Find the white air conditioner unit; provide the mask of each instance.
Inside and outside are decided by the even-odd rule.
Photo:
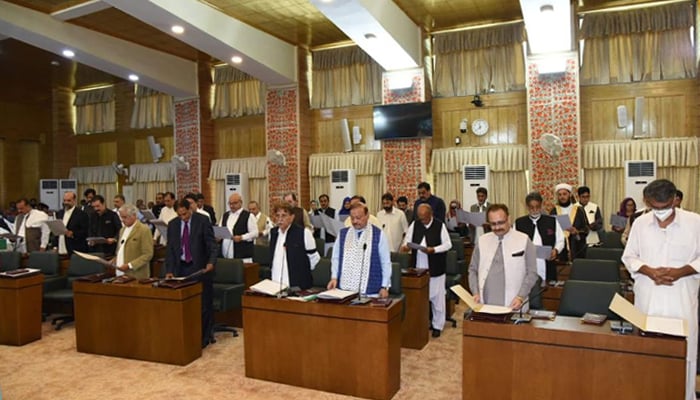
[[[652,160],[635,160],[631,161],[625,161],[625,197],[630,197],[634,199],[638,208],[642,208],[644,203],[643,200],[643,189],[651,182],[656,179],[656,163]]]
[[[78,193],[78,183],[76,179],[61,179],[59,183],[59,198],[62,205],[64,194],[68,192],[74,192],[76,195],[76,202],[81,198],[81,194]]]
[[[329,196],[330,206],[338,210],[342,209],[343,204],[344,197],[351,197],[357,194],[356,181],[356,171],[353,169],[339,169],[330,171],[330,185]]]
[[[462,204],[462,208],[468,211],[470,206],[477,203],[476,191],[479,187],[483,187],[489,190],[489,169],[488,165],[464,165],[462,168],[463,189]]]
[[[238,173],[229,173],[225,175],[225,199],[224,197],[225,210],[228,210],[228,199],[232,193],[238,193],[241,197],[243,202],[243,206],[247,208],[247,202],[251,200],[249,196],[249,181],[248,174],[244,172]]]
[[[41,179],[39,191],[40,195],[40,202],[48,205],[49,209],[53,210],[57,210],[61,209],[62,202],[62,198],[59,198],[59,181],[56,179]]]

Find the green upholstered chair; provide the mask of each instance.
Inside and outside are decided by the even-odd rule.
[[[12,251],[2,251],[0,254],[0,272],[10,271],[13,270],[21,268],[21,253]]]
[[[215,312],[228,312],[242,309],[242,296],[245,289],[244,274],[244,262],[240,259],[234,259],[218,258],[213,279],[213,307]],[[214,332],[231,332],[235,338],[238,334],[234,327],[216,323],[213,329]]]
[[[586,259],[575,259],[573,261],[569,277],[569,280],[593,281],[610,282],[614,282],[618,283],[620,281],[619,266],[619,262],[608,260],[601,260],[585,258]]]
[[[620,292],[620,283],[610,282],[584,281],[570,280],[565,283],[560,302],[558,313],[559,315],[581,317],[587,312],[606,315],[611,319],[619,319],[619,316],[608,309],[610,303],[615,294]]]
[[[257,244],[257,242],[254,246],[253,262],[258,263],[260,267],[259,268],[259,278],[262,280],[271,278],[271,257],[270,252],[269,245],[265,244]]]

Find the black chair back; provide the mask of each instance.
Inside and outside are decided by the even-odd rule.
[[[12,270],[19,269],[21,265],[21,255],[19,252],[9,251],[2,251],[0,254],[0,272],[10,271]]]
[[[591,247],[587,249],[586,258],[590,259],[607,260],[612,260],[618,263],[622,263],[621,258],[625,249],[619,248]]]
[[[213,279],[213,284],[239,284],[244,283],[244,262],[240,259],[236,259],[218,258]]]
[[[389,289],[389,294],[394,295],[398,295],[402,294],[401,279],[401,265],[397,262],[392,262],[392,267],[391,286]]]
[[[411,257],[411,253],[402,253],[392,252],[391,255],[391,261],[399,263],[401,269],[406,269],[410,268]]]
[[[33,252],[29,254],[27,265],[29,268],[33,268],[38,269],[46,276],[51,276],[59,274],[60,259],[58,253],[52,252]]]
[[[565,283],[560,302],[558,313],[559,315],[581,317],[587,312],[607,315],[609,319],[619,319],[619,316],[608,309],[610,303],[615,294],[620,292],[620,284],[611,282],[579,281],[570,279]]]
[[[621,233],[613,231],[605,231],[602,240],[601,246],[604,248],[616,248],[623,249],[624,247],[621,241]]]
[[[325,258],[321,258],[318,263],[312,271],[312,278],[313,286],[316,287],[326,288],[331,278],[331,263],[330,259]]]
[[[268,245],[258,244],[254,244],[253,262],[258,263],[262,267],[269,267],[271,262],[271,258],[270,249]]]
[[[537,280],[533,286],[528,296],[529,300],[529,309],[543,309],[542,296],[543,291],[542,284],[542,278],[538,276]]]
[[[570,280],[590,281],[611,282],[620,282],[619,266],[619,262],[608,260],[600,260],[585,258],[587,259],[576,259],[573,261],[569,277]]]

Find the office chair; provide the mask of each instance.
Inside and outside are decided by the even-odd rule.
[[[590,259],[607,260],[611,260],[615,261],[619,264],[622,264],[621,258],[625,249],[619,248],[590,247],[589,247],[586,254],[586,258]]]
[[[460,265],[457,259],[457,252],[454,250],[449,250],[446,255],[446,273],[445,284],[446,294],[445,292],[446,300],[446,310],[447,312],[449,302],[454,300],[456,304],[458,297],[449,289],[453,286],[461,283],[462,273],[460,270]],[[446,321],[450,321],[453,327],[457,327],[457,321],[450,315],[446,315]]]
[[[255,243],[254,246],[253,262],[258,263],[260,267],[259,268],[259,278],[262,280],[271,278],[271,258],[269,245],[259,244]]]
[[[542,295],[543,291],[542,282],[542,278],[538,276],[538,277],[530,292],[528,296],[529,302],[529,309],[544,309],[542,301]]]
[[[624,249],[621,240],[621,233],[613,231],[605,231],[602,240],[601,248],[615,248]]]
[[[0,254],[0,272],[4,272],[13,270],[21,268],[21,253],[13,251],[2,251]]]
[[[607,315],[609,319],[619,319],[619,316],[608,309],[610,302],[616,293],[620,293],[620,283],[612,282],[581,281],[575,280],[569,280],[565,283],[561,298],[559,308],[557,314],[564,316],[571,316],[580,317],[589,312],[599,314]]]
[[[44,306],[44,310],[48,310],[52,306],[56,306],[66,308],[70,308],[70,315],[64,315],[53,318],[51,322],[55,326],[55,330],[59,330],[66,324],[74,321],[73,306],[73,301],[74,295],[72,286],[74,281],[81,277],[106,272],[103,265],[95,261],[88,260],[74,254],[71,257],[69,266],[65,276],[61,276],[57,279],[49,281],[44,283],[45,289],[43,296]]]
[[[312,271],[313,287],[326,288],[331,278],[331,263],[330,259],[325,258],[321,258],[318,263]]]
[[[404,270],[412,267],[411,262],[411,253],[399,252],[391,252],[390,258],[391,257],[391,262],[397,262],[400,266],[401,270]]]
[[[28,255],[27,267],[30,268],[39,269],[44,276],[43,292],[46,292],[48,287],[53,284],[51,282],[56,281],[61,279],[60,270],[60,259],[58,253],[52,252],[33,252]],[[48,314],[42,313],[42,320],[44,322]]]
[[[234,259],[218,258],[215,273],[213,279],[213,306],[215,313],[228,313],[242,309],[242,296],[245,289],[244,274],[244,264],[241,259]],[[238,336],[236,329],[232,326],[227,325],[223,323],[215,323],[212,335],[217,332],[231,332],[234,337]],[[215,343],[213,336],[211,341]]]
[[[569,277],[569,280],[589,281],[610,282],[615,282],[619,284],[620,279],[619,268],[619,262],[610,260],[587,259],[575,259],[573,261]]]
[[[406,310],[406,299],[405,295],[402,290],[401,279],[401,271],[402,267],[400,263],[396,262],[392,262],[392,267],[391,286],[389,289],[389,298],[402,301],[401,318],[402,322],[405,318]]]

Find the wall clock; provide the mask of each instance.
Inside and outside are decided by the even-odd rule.
[[[480,119],[475,119],[472,123],[472,131],[475,135],[479,136],[483,136],[484,135],[488,132],[489,128],[489,124],[488,123],[485,119],[479,118]]]

